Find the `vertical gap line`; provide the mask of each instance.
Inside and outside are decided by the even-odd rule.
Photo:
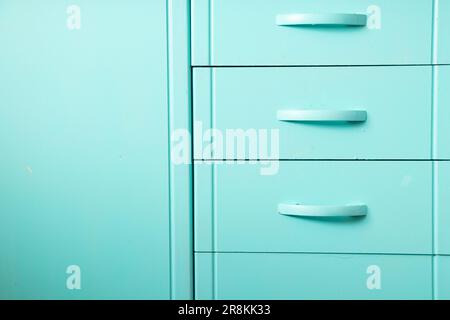
[[[216,252],[218,251],[217,242],[218,227],[217,210],[217,164],[213,162],[213,170],[212,174],[213,182],[213,229],[214,240],[213,247],[213,263],[214,271],[213,273],[214,277],[213,281],[214,285],[214,293],[213,295],[215,301],[218,296],[218,270],[217,272],[218,265],[217,260],[218,256]],[[215,70],[211,68],[210,72],[211,82],[211,110],[211,125],[212,129],[216,129],[216,114],[215,110],[216,106],[216,99],[215,94],[216,90],[215,75]]]
[[[434,90],[434,78],[435,72],[434,65],[431,68],[431,73],[432,77],[431,82],[432,87],[431,88],[431,146],[430,150],[431,154],[431,201],[431,233],[432,239],[431,246],[432,250],[431,251],[432,255],[431,270],[432,282],[431,280],[432,290],[432,300],[434,300],[434,286],[435,282],[434,265],[434,259],[436,240],[435,242],[436,232],[436,217],[435,219],[436,211],[436,203],[435,199],[436,189],[436,184],[435,167],[436,163],[434,154],[435,150],[434,146],[435,134],[434,130],[435,125],[434,116],[434,105],[435,101]]]
[[[436,94],[437,84],[437,67],[433,65],[432,70],[432,135],[432,148],[431,146],[432,154],[432,243],[433,265],[434,263],[434,257],[436,253],[438,246],[438,222],[438,177],[437,170],[438,172],[437,150],[436,144],[437,136],[436,132],[437,128],[436,113],[437,115],[437,98]],[[433,266],[433,300],[434,298],[434,289],[436,278]]]
[[[170,299],[173,299],[173,261],[172,256],[173,252],[172,231],[172,188],[171,183],[172,185],[171,151],[170,134],[172,122],[171,116],[172,92],[172,50],[171,46],[172,36],[172,28],[170,19],[171,13],[171,5],[170,0],[166,0],[166,49],[167,71],[167,116],[168,130],[167,135],[168,143],[168,170],[169,180],[168,186],[169,198],[168,209],[169,231],[169,289]]]
[[[196,202],[195,197],[196,193],[195,186],[196,172],[194,156],[194,97],[194,70],[191,65],[190,67],[190,121],[191,143],[191,219],[192,227],[191,225],[192,239],[192,286],[193,300],[195,300],[197,295],[196,290],[196,255],[195,253],[196,243],[195,239],[196,231],[195,225],[196,221],[195,216],[196,212],[195,208]]]
[[[432,169],[432,299],[435,300],[437,296],[436,288],[437,284],[436,256],[438,245],[438,185],[438,164],[436,160],[438,159],[437,155],[438,151],[437,141],[438,137],[437,132],[438,123],[437,119],[438,109],[437,91],[438,87],[438,68],[434,65],[438,63],[438,26],[439,4],[439,0],[433,0],[432,19],[432,79],[432,108],[431,112],[432,116],[431,131],[431,147]]]
[[[195,301],[196,293],[196,272],[195,274],[196,267],[196,263],[195,248],[196,244],[195,239],[195,195],[195,172],[194,151],[193,131],[194,133],[193,124],[193,70],[191,67],[190,80],[190,114],[190,121],[191,143],[191,161],[190,184],[191,192],[190,196],[191,202],[190,208],[191,206],[191,238],[192,244],[191,248],[192,262],[192,292],[193,298]]]
[[[210,185],[211,194],[210,192],[211,200],[211,245],[212,253],[210,258],[211,260],[211,272],[212,280],[211,278],[212,290],[212,299],[215,300],[215,273],[214,252],[216,251],[215,240],[215,184],[214,186],[215,179],[215,175],[214,168],[215,164],[213,160],[210,164],[209,162],[211,173],[210,179],[211,187]],[[213,90],[213,83],[212,70],[211,68],[208,70],[209,74],[209,107],[209,123],[212,130],[213,127],[213,115],[214,111]],[[211,136],[211,143],[213,143],[214,136]],[[213,158],[212,154],[208,155]]]
[[[433,16],[432,37],[432,56],[433,64],[438,64],[438,59],[439,33],[439,0],[433,0]]]
[[[188,126],[191,137],[190,153],[191,153],[190,161],[191,161],[189,174],[190,182],[190,207],[191,239],[191,252],[190,254],[192,259],[191,264],[191,288],[192,300],[195,300],[196,294],[196,287],[195,283],[196,279],[195,270],[196,266],[195,259],[195,207],[194,203],[195,199],[195,187],[194,180],[195,176],[194,153],[194,143],[193,136],[194,132],[193,107],[193,93],[194,95],[193,80],[192,55],[192,35],[191,2],[190,0],[186,0],[187,29],[187,37],[186,41],[188,57],[186,69],[189,74],[187,75],[188,81],[188,101],[189,105],[188,112]]]

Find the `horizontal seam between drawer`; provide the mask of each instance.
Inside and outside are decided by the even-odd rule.
[[[376,65],[193,65],[192,68],[293,68],[297,67],[306,68],[328,68],[351,67],[420,67],[443,66],[449,66],[450,64],[380,64]]]
[[[449,162],[450,159],[331,159],[333,158],[327,159],[319,159],[309,158],[307,159],[194,159],[194,162],[232,162],[236,161],[253,162],[265,161],[266,162],[270,161],[291,162],[305,161],[306,162],[316,161],[325,162],[327,161],[332,162],[354,162],[358,161],[373,162]]]
[[[374,252],[366,253],[344,252],[319,252],[291,251],[285,252],[279,251],[281,252],[273,251],[195,251],[195,253],[206,254],[282,254],[286,255],[291,254],[326,255],[375,255],[384,256],[382,255],[391,256],[427,256],[431,257],[434,256],[438,256],[431,253],[372,253]]]

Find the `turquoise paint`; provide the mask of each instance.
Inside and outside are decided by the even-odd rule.
[[[433,287],[437,299],[449,299],[450,212],[449,201],[450,161],[435,161],[433,182],[432,161],[389,161],[385,160],[450,160],[447,126],[450,72],[448,31],[450,0],[380,1],[284,0],[280,1],[196,0],[121,1],[76,1],[81,8],[82,29],[69,31],[66,26],[68,1],[1,1],[0,6],[0,31],[3,49],[0,53],[0,147],[3,155],[0,168],[0,299],[304,299],[431,299]],[[270,68],[197,68],[194,73],[193,119],[202,121],[204,128],[280,129],[282,159],[377,159],[385,161],[302,161],[282,162],[277,176],[260,176],[260,165],[196,164],[175,165],[168,160],[172,149],[169,134],[178,128],[191,132],[191,60],[194,65],[266,65]],[[338,208],[367,208],[366,216],[348,219],[282,216],[278,205],[300,201],[324,216]],[[345,26],[364,23],[361,16],[336,16],[329,13],[362,13],[373,3],[382,9],[381,30]],[[307,18],[332,27],[297,27],[277,25],[277,14],[279,24],[300,23],[288,14],[306,11],[315,14]],[[367,268],[374,264],[382,269],[382,290],[367,290]],[[71,265],[81,266],[81,290],[66,289],[66,268]],[[313,108],[313,123],[282,117],[298,117],[300,113],[277,113],[286,109]],[[293,65],[401,65],[420,64],[424,66],[298,68]],[[349,114],[361,123],[345,123],[349,108],[366,111],[367,118],[354,110]],[[433,89],[431,60],[435,64]],[[196,215],[193,235],[192,207]],[[198,252],[193,258],[193,241]],[[195,195],[190,190],[194,178]],[[192,30],[192,56],[189,49]]]
[[[178,164],[171,162],[170,170],[171,198],[170,214],[171,220],[171,298],[178,300],[193,299],[194,286],[193,281],[193,245],[192,178],[192,169],[190,163]],[[170,134],[179,130],[185,130],[191,133],[191,97],[190,38],[190,0],[169,0],[168,5],[168,45],[169,61],[168,65],[169,85],[169,112]],[[192,150],[187,150],[190,158]]]
[[[436,29],[437,33],[435,37],[435,44],[437,57],[436,58],[438,64],[450,64],[450,0],[435,0],[435,7],[437,14],[437,24]]]
[[[193,0],[193,61],[193,66],[206,65],[232,66],[239,65],[338,65],[431,64],[432,26],[433,3],[429,0],[399,0],[395,1],[387,0],[347,0],[343,1],[325,0],[318,1],[306,0],[274,0],[268,1],[250,0],[246,1],[234,0],[221,1],[213,0]],[[317,26],[297,27],[276,25],[276,17],[281,14],[309,13],[318,14],[338,13],[353,14],[367,14],[368,8],[375,4],[381,11],[381,28],[335,26],[329,27]],[[377,27],[378,23],[372,23],[374,17],[369,15],[369,25]]]
[[[280,129],[280,159],[430,159],[431,139],[431,116],[432,72],[431,67],[337,67],[330,68],[295,67],[291,68],[217,68],[213,69],[203,68],[194,70],[194,120],[202,122],[204,135],[211,124],[210,117],[214,119],[213,128],[218,129],[225,135],[227,129]],[[321,122],[281,121],[277,114],[284,110],[302,110],[304,109],[337,111],[354,109],[367,111],[367,119],[362,122],[325,122],[326,118]],[[195,155],[196,159],[206,158],[210,155],[202,155],[198,146],[200,139],[194,140],[196,150]]]
[[[214,213],[213,202],[214,192],[213,181],[214,175],[213,173],[214,167],[211,162],[202,162],[196,161],[194,164],[194,221],[194,238],[195,248],[207,251],[212,251],[214,247],[214,230],[216,227],[214,221]]]
[[[212,165],[204,164],[195,166],[197,174],[208,175],[200,172],[214,170],[210,175],[214,179],[208,184],[201,180],[195,183],[195,192],[206,193],[203,189],[212,188],[213,194],[212,198],[195,199],[206,203],[195,213],[196,227],[201,230],[212,227],[213,233],[200,232],[203,238],[197,237],[195,247],[197,251],[242,252],[303,252],[360,253],[432,254],[432,170],[430,162],[350,161],[292,161],[281,162],[278,174],[271,176],[262,176],[260,172],[261,164],[247,164],[225,163]],[[283,216],[278,213],[278,204],[298,203],[306,205],[327,206],[360,204],[368,207],[367,217],[347,218],[343,219]]]
[[[210,66],[210,40],[211,36],[210,23],[210,0],[191,0],[191,51],[192,55],[191,59],[193,65],[197,65],[202,63]]]
[[[450,66],[435,66],[435,80],[434,89],[435,95],[434,112],[436,113],[435,128],[436,135],[435,139],[436,149],[436,159],[441,159],[450,160],[450,128],[448,124],[450,117],[450,90],[448,90],[450,83]]]
[[[436,254],[450,254],[450,202],[449,198],[450,190],[450,162],[444,161],[435,163],[436,195],[435,196],[435,213],[436,217],[435,221],[436,237],[437,241],[436,246]]]
[[[214,262],[215,258],[213,254],[195,254],[195,300],[210,300],[214,299],[214,292],[215,288],[214,281],[214,276],[215,272],[214,267]]]
[[[438,300],[450,300],[450,256],[434,256],[434,262],[436,266],[435,269],[436,270],[435,275],[435,290],[436,294],[435,298]]]
[[[0,298],[5,299],[163,299],[192,297],[192,243],[185,240],[190,237],[190,170],[188,166],[169,171],[169,129],[188,124],[188,107],[178,115],[168,112],[169,104],[172,111],[177,110],[188,100],[189,56],[176,50],[188,51],[188,1],[134,1],[132,5],[125,1],[76,1],[81,8],[81,29],[69,31],[66,26],[68,1],[49,0],[44,4],[40,1],[3,1],[0,5],[0,30],[3,46],[0,53],[1,89],[0,146],[2,150],[2,165],[0,169],[1,211],[0,236],[1,241]],[[77,264],[81,269],[81,290],[66,290],[66,267]],[[168,7],[175,18],[184,18],[180,22],[167,21]],[[168,42],[168,26],[177,32]],[[169,188],[169,182],[182,184]],[[168,76],[168,62],[171,72]]]
[[[243,300],[274,299],[306,299],[310,300],[323,299],[366,300],[389,299],[432,299],[432,264],[430,256],[361,255],[305,254],[279,254],[257,253],[248,254],[228,253],[217,253],[216,280],[209,278],[211,286],[200,286],[196,288],[201,296],[207,296],[212,299],[210,287],[216,286],[216,299],[222,300],[233,299]],[[210,253],[196,253],[199,268],[211,268],[209,261]],[[380,282],[375,282],[375,287],[369,278],[376,273],[380,278]],[[367,284],[369,279],[369,288]]]

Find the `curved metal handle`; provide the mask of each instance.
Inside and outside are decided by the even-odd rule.
[[[357,26],[362,27],[367,25],[367,14],[347,14],[343,13],[327,14],[299,13],[294,13],[292,14],[280,14],[276,16],[276,24],[280,26],[301,26],[303,25],[308,26],[312,26],[316,25],[321,26]]]
[[[367,119],[367,112],[362,110],[310,110],[305,109],[301,110],[279,110],[277,113],[277,119],[281,121],[287,121],[310,122],[365,122]]]
[[[355,205],[333,206],[315,206],[311,205],[289,204],[278,204],[278,210],[279,214],[284,215],[290,216],[307,217],[355,217],[366,216],[369,208],[365,205]]]

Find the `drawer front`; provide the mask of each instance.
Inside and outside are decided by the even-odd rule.
[[[432,258],[428,256],[361,255],[280,254],[196,253],[196,289],[197,299],[241,299],[245,300],[256,299],[264,300],[269,299],[372,299],[432,299]]]
[[[434,106],[435,110],[436,136],[435,134],[436,144],[435,142],[436,150],[435,159],[450,159],[450,126],[449,122],[450,116],[450,66],[435,66],[435,104]]]
[[[435,54],[438,54],[435,58],[439,64],[450,64],[450,0],[435,0],[435,9],[437,13],[435,16],[436,20],[436,30],[435,35],[437,36],[435,39]]]
[[[435,206],[437,233],[436,253],[441,254],[446,254],[450,255],[450,162],[446,161],[440,161],[435,163],[435,186],[436,200],[437,202]]]
[[[427,162],[351,161],[299,161],[280,162],[277,174],[266,176],[261,175],[261,167],[269,163],[241,164],[233,163],[213,164],[197,164],[195,168],[195,192],[196,250],[201,251],[241,252],[303,252],[431,254],[432,226],[431,164]]]
[[[225,0],[192,0],[193,65],[346,65],[389,64],[425,64],[431,62],[432,24],[432,0],[345,0],[341,1],[327,0]]]
[[[313,67],[273,68],[206,68],[196,69],[194,75],[194,112],[196,137],[204,137],[194,141],[196,159],[208,158],[208,133],[206,129],[214,127],[225,137],[228,129],[242,129],[250,135],[246,137],[249,143],[257,144],[258,134],[265,131],[271,138],[273,130],[279,130],[278,149],[272,148],[271,154],[257,153],[248,148],[245,154],[228,152],[225,141],[222,148],[215,149],[214,159],[266,159],[270,158],[291,159],[429,159],[431,146],[431,108],[432,80],[431,67],[406,67],[335,67],[331,68]],[[297,112],[319,112],[313,120]],[[355,110],[365,117],[352,122]],[[343,113],[342,118],[336,118],[334,112]]]
[[[435,274],[435,291],[436,293],[435,298],[439,300],[450,300],[450,256],[434,256]]]

